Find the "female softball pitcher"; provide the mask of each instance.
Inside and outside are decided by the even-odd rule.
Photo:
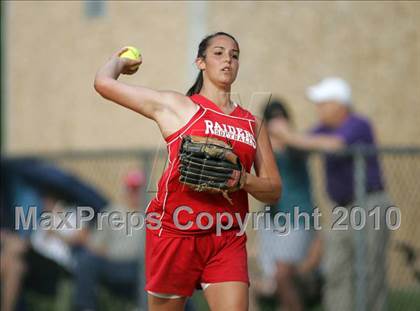
[[[146,286],[149,310],[183,310],[186,297],[191,296],[196,288],[202,288],[211,310],[247,310],[249,281],[247,265],[246,236],[239,231],[248,210],[247,192],[260,201],[270,204],[277,202],[281,192],[281,182],[266,129],[250,112],[230,100],[231,86],[235,80],[239,69],[239,46],[234,37],[226,33],[218,32],[204,38],[200,44],[195,63],[200,71],[195,83],[185,95],[171,91],[158,91],[140,86],[133,86],[117,81],[120,74],[134,74],[142,62],[118,57],[127,49],[120,49],[97,73],[94,85],[97,92],[105,98],[134,111],[156,122],[167,145],[169,164],[159,181],[157,196],[148,204],[147,215],[154,213],[157,226],[146,228]],[[249,173],[253,164],[257,175]],[[216,230],[221,226],[226,230]]]

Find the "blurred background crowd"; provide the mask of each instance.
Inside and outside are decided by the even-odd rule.
[[[157,127],[149,120],[107,102],[94,92],[93,83],[95,72],[113,52],[126,45],[139,47],[144,60],[137,75],[120,78],[127,82],[159,89],[170,89],[185,93],[196,76],[194,61],[199,42],[208,32],[225,31],[237,37],[241,50],[239,74],[233,90],[233,99],[265,120],[284,184],[283,199],[269,209],[273,213],[281,211],[295,217],[294,206],[309,217],[308,223],[299,218],[288,235],[282,236],[268,230],[247,230],[252,310],[420,310],[420,231],[417,223],[420,218],[420,150],[418,121],[420,114],[420,2],[201,2],[98,1],[2,1],[1,6],[1,216],[1,310],[146,310],[143,270],[143,230],[135,230],[128,236],[124,226],[116,230],[107,226],[99,230],[93,225],[99,212],[144,212],[148,202],[155,194],[157,181],[166,166],[166,152]],[[380,206],[377,214],[381,229],[376,230],[369,216],[363,228],[331,232],[330,227],[338,221],[331,214],[336,205],[350,210],[355,204],[370,212]],[[54,222],[60,222],[63,211],[69,214],[61,229],[16,229],[16,205],[25,213],[51,212]],[[77,206],[92,206],[94,211],[92,222],[76,230],[73,225],[77,220],[74,212]],[[200,291],[187,302],[186,310],[208,310]],[[322,230],[316,230],[312,213],[314,208],[320,209]],[[252,212],[264,210],[264,206],[250,199]],[[399,212],[389,213],[390,206],[395,206]],[[394,227],[386,228],[387,216]]]

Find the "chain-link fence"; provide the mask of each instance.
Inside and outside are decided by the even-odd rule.
[[[418,310],[420,306],[420,242],[418,238],[420,235],[420,229],[417,223],[420,218],[420,195],[419,191],[420,167],[420,153],[415,150],[394,150],[390,149],[384,151],[381,156],[387,188],[390,196],[394,204],[401,212],[401,224],[399,228],[391,232],[388,256],[389,310]]]
[[[392,225],[386,258],[388,287],[386,305],[388,310],[420,310],[420,243],[420,227],[416,224],[420,217],[420,195],[418,178],[420,178],[420,149],[396,149],[391,148],[378,151],[387,191],[393,204],[398,210],[388,217]],[[125,173],[135,168],[145,170],[148,182],[145,188],[144,205],[155,195],[157,182],[166,166],[166,151],[148,152],[135,150],[127,151],[80,152],[41,155],[46,160],[65,170],[73,173],[91,184],[102,192],[112,201],[118,202],[122,200],[122,179]],[[370,310],[368,306],[369,296],[366,284],[369,276],[365,260],[367,243],[363,236],[363,230],[354,230],[355,243],[354,266],[354,285],[355,289],[353,297],[355,310]],[[259,257],[260,248],[257,232],[248,229],[248,243],[249,265],[251,280],[251,310],[276,310],[279,300],[261,302],[255,280],[260,278],[262,269]],[[325,188],[323,154],[313,153],[308,158],[314,203],[323,215],[328,215],[334,204],[329,200]],[[361,202],[360,207],[368,194],[363,186],[366,177],[364,168],[366,164],[364,155],[373,150],[348,150],[355,158],[355,171],[354,169],[356,202]],[[195,297],[194,301],[198,310],[207,308],[200,297]],[[317,301],[311,305],[313,310],[322,310],[322,301],[319,296]],[[251,211],[261,210],[262,205],[251,199]],[[116,299],[111,299],[110,305],[102,309],[115,309]],[[145,309],[144,293],[138,303]],[[60,310],[66,310],[65,304],[62,300]],[[321,225],[328,223],[327,219],[321,218]],[[63,297],[70,298],[68,291]],[[139,278],[144,282],[141,271]],[[319,286],[328,281],[324,279]],[[59,310],[55,306],[52,310]],[[400,224],[397,223],[400,215]]]
[[[342,216],[343,224],[352,217],[352,210],[363,214],[365,222],[355,215],[355,223],[349,225],[357,228],[351,231],[351,236],[353,245],[351,257],[353,261],[350,266],[348,262],[339,268],[343,271],[348,270],[347,276],[338,272],[338,277],[333,279],[331,286],[338,287],[339,278],[351,277],[353,288],[351,305],[353,310],[373,310],[371,295],[372,290],[368,285],[377,274],[386,274],[386,277],[380,276],[381,281],[387,283],[386,290],[385,310],[418,310],[420,306],[420,245],[418,239],[420,233],[416,222],[420,217],[419,204],[420,196],[418,192],[420,173],[420,150],[413,148],[402,149],[396,148],[384,148],[380,150],[355,148],[342,152],[341,156],[351,156],[354,160],[354,168],[353,172],[355,197],[355,201],[344,208],[350,212],[342,213],[341,207],[329,199],[325,175],[325,153],[311,153],[307,160],[311,181],[311,191],[314,207],[321,213],[319,231],[320,237],[324,242],[322,248],[324,252],[331,242],[329,235],[339,235],[341,230],[335,230],[340,222],[337,218],[332,219],[333,214]],[[368,256],[372,251],[372,246],[369,242],[367,230],[369,219],[375,217],[375,211],[366,209],[367,200],[372,195],[365,189],[366,179],[366,158],[377,153],[380,161],[385,188],[389,201],[389,206],[385,206],[384,225],[388,228],[389,238],[385,242],[379,239],[376,247],[386,249],[380,252],[385,258],[374,258],[374,264],[368,262]],[[329,279],[326,275],[326,257],[324,253],[320,266],[322,281],[316,283],[321,289],[315,297],[315,301],[309,301],[310,310],[323,310],[326,303],[325,296]],[[260,247],[261,239],[250,237],[250,262],[257,272],[251,271],[256,279],[261,275]],[[275,299],[261,299],[254,306],[263,310],[275,310],[279,302],[279,292],[274,292]],[[348,310],[342,303],[345,299],[346,294],[336,291],[335,310]],[[381,272],[378,268],[382,260],[386,266],[386,271]],[[334,257],[339,257],[344,248],[337,248]],[[257,286],[255,290],[257,301],[260,290]],[[297,286],[301,291],[305,292],[305,286]],[[293,248],[286,244],[285,247]],[[276,253],[275,249],[270,251]]]

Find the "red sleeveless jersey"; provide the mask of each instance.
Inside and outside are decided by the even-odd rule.
[[[187,186],[179,182],[179,167],[180,163],[179,152],[183,138],[186,134],[205,137],[213,137],[229,143],[248,173],[253,165],[256,151],[255,117],[248,111],[237,105],[231,114],[224,114],[217,105],[203,96],[196,94],[189,98],[200,107],[187,124],[166,138],[168,157],[168,166],[164,172],[158,184],[158,190],[156,196],[150,203],[147,209],[148,214],[154,212],[161,224],[157,234],[184,235],[199,234],[214,232],[216,224],[217,214],[228,213],[232,215],[233,222],[232,228],[238,227],[237,217],[243,220],[248,210],[248,195],[243,189],[229,194],[234,204],[229,203],[221,194],[214,194],[193,191]],[[200,219],[200,223],[207,228],[204,230],[198,226],[197,219],[198,215],[204,212],[208,214]],[[209,213],[213,218],[213,224],[207,222]],[[222,218],[225,222],[228,218]],[[182,227],[176,224],[180,223]]]

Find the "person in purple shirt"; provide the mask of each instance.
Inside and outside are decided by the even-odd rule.
[[[342,156],[326,155],[326,161],[327,191],[333,201],[340,205],[346,205],[354,201],[354,173],[353,168],[354,164],[351,156]],[[349,113],[337,127],[331,127],[322,123],[314,128],[311,133],[319,136],[324,135],[335,136],[339,139],[347,146],[360,145],[371,146],[375,146],[375,141],[372,128],[369,121],[365,118],[354,113]],[[383,189],[383,183],[378,160],[376,156],[368,156],[366,163],[367,170],[366,173],[366,190],[368,193],[382,191]],[[346,112],[347,109],[341,105],[339,108]]]
[[[288,127],[283,123],[271,124],[271,133],[277,133],[278,137],[292,147],[309,150],[318,150],[329,152],[325,157],[325,171],[327,192],[335,207],[344,205],[349,211],[347,217],[340,219],[341,223],[348,226],[346,230],[336,230],[337,218],[341,213],[333,213],[326,237],[324,263],[326,282],[324,290],[324,306],[327,311],[332,310],[346,311],[355,309],[355,295],[356,289],[355,270],[355,230],[350,221],[350,211],[355,205],[354,162],[352,155],[338,155],[332,153],[354,146],[376,146],[373,129],[368,119],[354,112],[350,86],[343,79],[336,77],[328,77],[307,89],[307,98],[316,105],[319,122],[308,134],[299,134]],[[366,248],[365,264],[366,270],[366,310],[383,310],[386,306],[386,253],[388,241],[388,230],[385,224],[385,213],[387,208],[392,206],[384,189],[384,184],[378,159],[376,155],[366,156],[366,182],[365,186],[366,196],[362,206],[366,212],[366,224],[364,229]],[[379,215],[379,229],[375,229],[374,218],[367,215],[375,209]]]

